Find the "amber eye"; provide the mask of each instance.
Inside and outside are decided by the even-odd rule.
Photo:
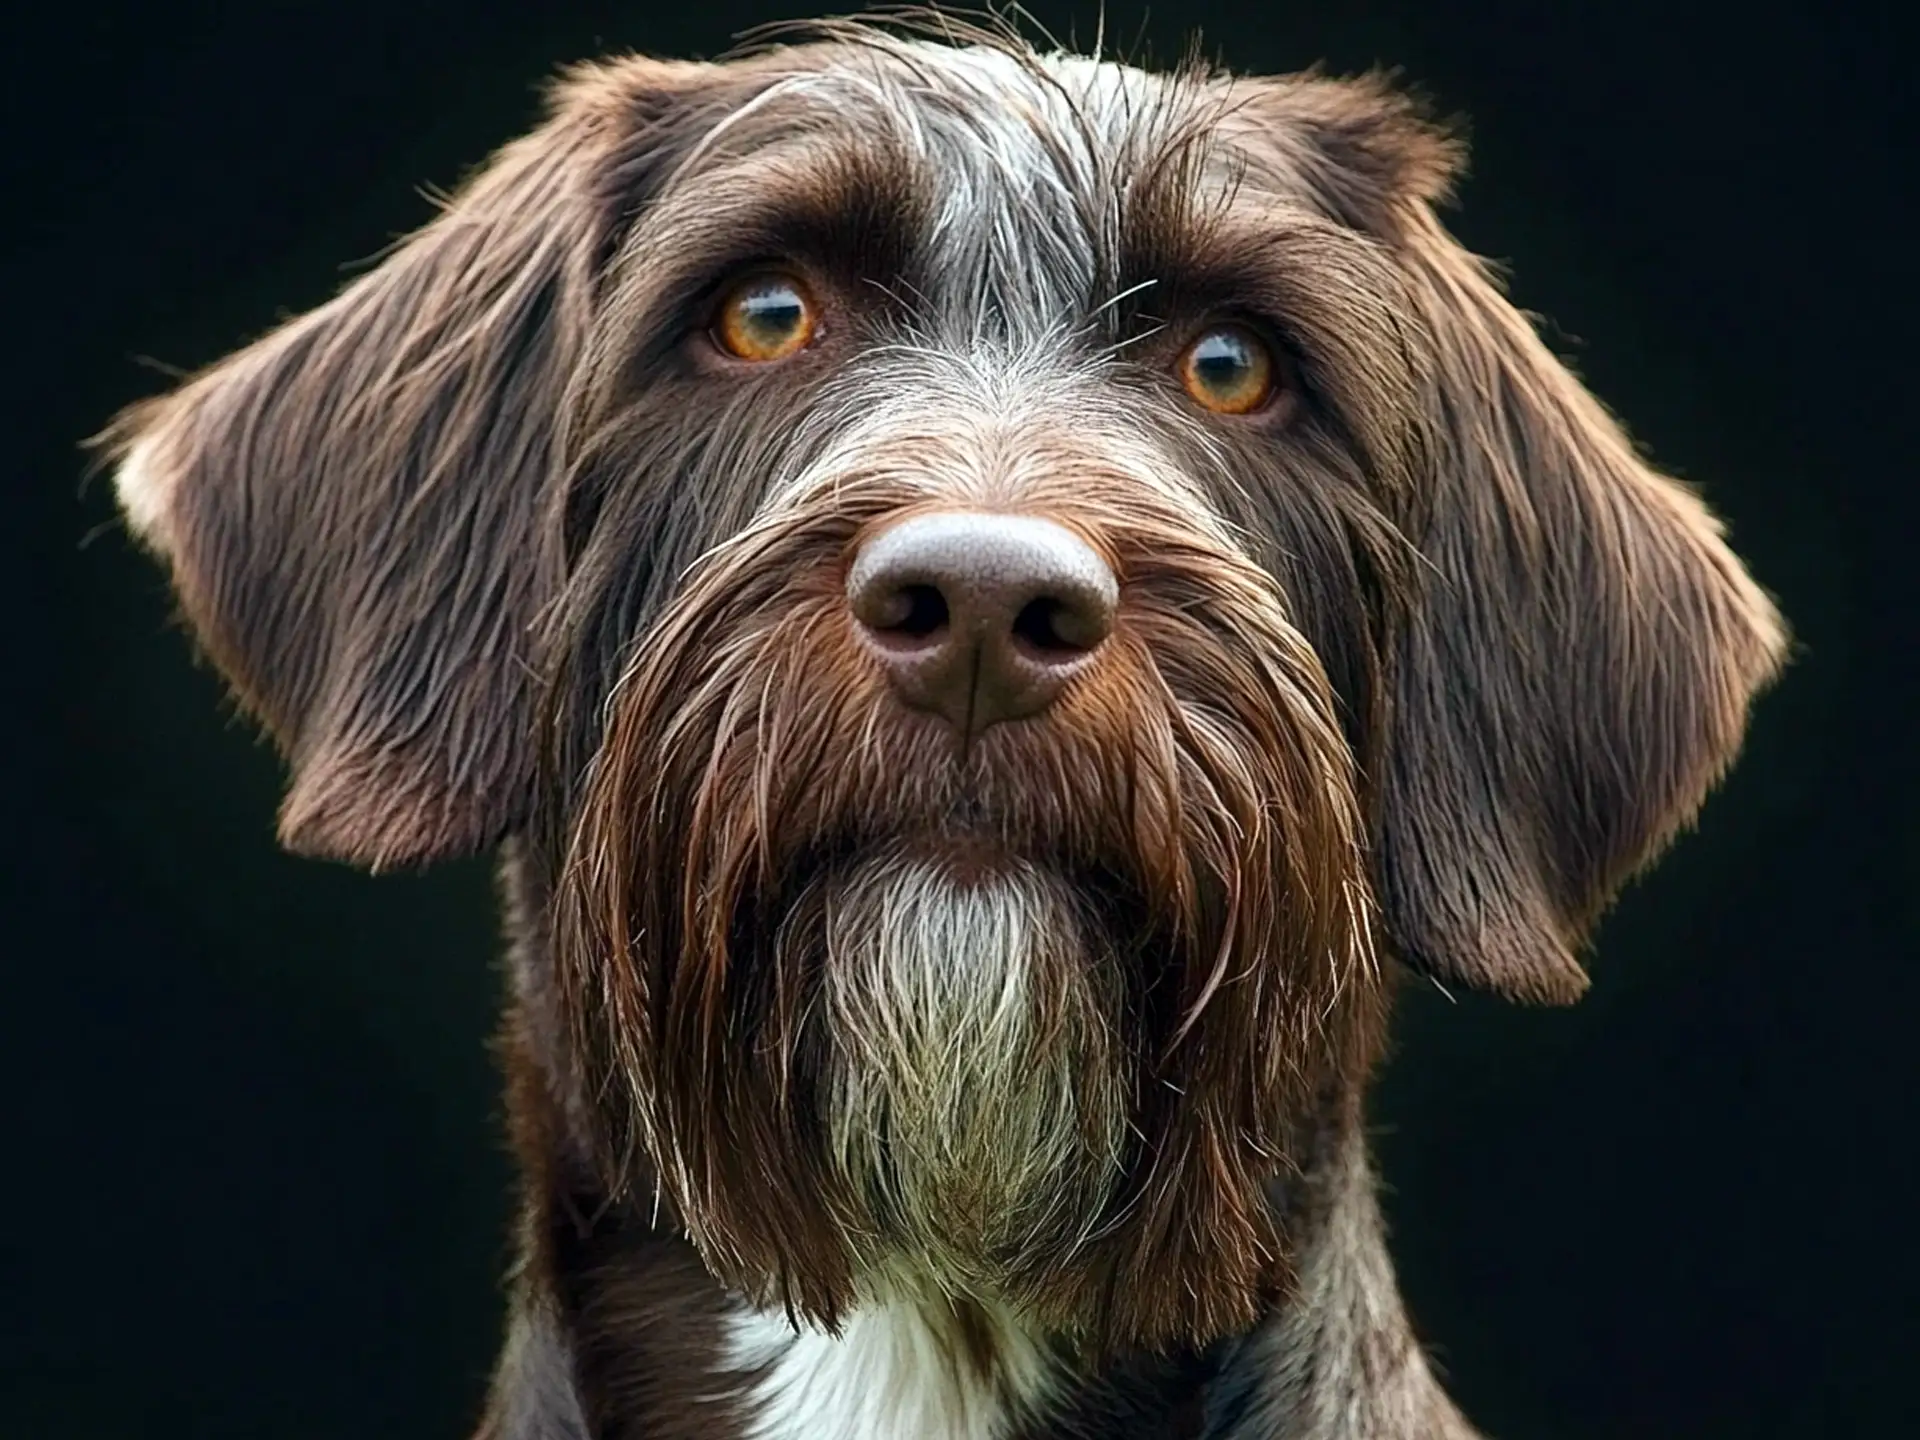
[[[742,360],[765,362],[783,359],[804,347],[813,337],[817,324],[817,311],[806,289],[793,277],[777,274],[755,276],[734,286],[723,298],[711,329],[716,342],[726,352]]]
[[[1177,362],[1177,373],[1188,394],[1203,407],[1222,414],[1247,414],[1262,407],[1274,393],[1276,368],[1271,350],[1252,330],[1238,324],[1226,324],[1207,329],[1186,348]]]

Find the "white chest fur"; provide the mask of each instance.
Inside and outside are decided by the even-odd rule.
[[[872,1304],[851,1316],[837,1337],[810,1329],[796,1333],[781,1312],[745,1312],[731,1322],[727,1369],[758,1371],[751,1395],[747,1435],[761,1440],[1004,1440],[1016,1422],[1042,1408],[1058,1382],[1054,1363],[1040,1343],[1006,1314],[985,1309],[965,1323],[946,1305],[892,1302]]]

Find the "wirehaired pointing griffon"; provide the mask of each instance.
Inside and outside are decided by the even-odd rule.
[[[1451,139],[1382,81],[1163,73],[1034,50],[999,32],[932,36],[839,23],[714,64],[623,58],[570,71],[540,128],[502,150],[433,220],[337,297],[121,418],[108,436],[127,518],[167,564],[193,631],[291,761],[280,835],[292,850],[384,869],[499,849],[513,937],[507,1080],[524,1189],[507,1338],[481,1434],[491,1440],[1050,1440],[1054,1437],[1428,1440],[1472,1434],[1433,1379],[1396,1296],[1364,1147],[1361,1099],[1401,973],[1553,1004],[1582,993],[1582,932],[1720,776],[1783,649],[1781,624],[1695,495],[1654,471],[1434,215],[1461,160]]]

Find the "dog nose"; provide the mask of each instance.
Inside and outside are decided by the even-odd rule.
[[[1088,544],[1062,525],[1030,516],[942,511],[908,518],[877,533],[859,549],[847,578],[851,609],[900,696],[913,707],[941,715],[967,739],[993,724],[1033,715],[1047,707],[1112,632],[1119,588],[1111,569]]]

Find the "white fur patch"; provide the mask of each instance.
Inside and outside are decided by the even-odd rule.
[[[115,489],[122,511],[135,534],[149,543],[164,548],[177,472],[159,462],[156,437],[146,436],[133,445],[119,466],[115,478]]]
[[[765,1369],[752,1391],[746,1433],[753,1440],[997,1440],[1044,1406],[1058,1384],[1055,1364],[1040,1343],[1004,1311],[983,1310],[993,1359],[984,1372],[951,1310],[938,1300],[926,1304],[898,1301],[875,1303],[854,1313],[838,1338],[810,1328],[797,1333],[779,1311],[753,1311],[736,1316],[730,1324],[725,1365],[730,1371]]]

